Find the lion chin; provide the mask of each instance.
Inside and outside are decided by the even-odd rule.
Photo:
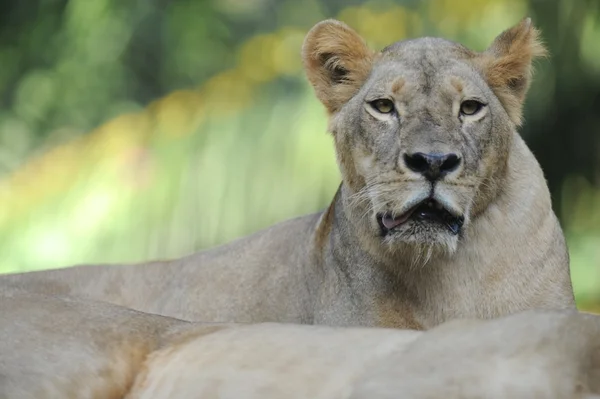
[[[376,213],[376,218],[379,229],[379,233],[384,243],[393,251],[401,251],[406,254],[412,254],[414,263],[427,263],[430,258],[435,255],[451,256],[457,249],[466,219],[465,215],[448,201],[435,195],[431,195],[403,206],[401,211],[397,212],[387,210]]]
[[[407,222],[402,228],[392,230],[382,238],[389,251],[393,253],[401,253],[405,259],[411,259],[413,267],[418,266],[425,266],[433,258],[443,258],[450,257],[456,253],[459,242],[459,236],[452,233],[445,227],[433,222],[415,220]]]

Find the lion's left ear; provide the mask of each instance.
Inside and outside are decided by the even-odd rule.
[[[518,24],[500,34],[482,55],[482,65],[484,74],[489,85],[502,103],[509,116],[517,126],[521,123],[523,103],[531,82],[533,59],[547,55],[546,49],[540,41],[539,32],[532,24],[530,18],[525,18]]]
[[[303,61],[307,76],[314,88],[317,96],[327,109],[329,113],[334,113],[355,95],[367,78],[371,70],[375,54],[358,34],[344,23],[334,20],[326,20],[315,25],[308,33],[304,41],[302,52]]]

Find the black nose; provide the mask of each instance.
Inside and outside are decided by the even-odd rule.
[[[413,171],[421,174],[431,181],[435,181],[447,174],[457,169],[462,159],[455,153],[443,154],[431,153],[429,154],[418,152],[410,154],[404,154],[404,162],[409,169]]]

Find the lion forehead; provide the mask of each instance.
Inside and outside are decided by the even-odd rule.
[[[458,95],[480,95],[491,96],[492,92],[474,64],[465,59],[440,56],[433,51],[424,51],[417,53],[412,51],[407,59],[399,56],[384,58],[374,65],[371,75],[362,88],[363,94],[368,97],[384,97],[391,96],[403,101],[423,99],[422,104],[430,104],[431,97],[436,97],[446,104]]]
[[[418,60],[426,56],[432,59],[446,60],[450,59],[461,60],[468,60],[476,57],[476,53],[463,45],[452,41],[441,38],[429,37],[423,37],[414,39],[399,41],[392,44],[384,48],[381,52],[383,58],[389,58],[402,59],[407,61]]]

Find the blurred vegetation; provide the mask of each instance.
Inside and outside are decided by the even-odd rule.
[[[326,133],[326,116],[303,77],[299,54],[304,33],[317,21],[333,16],[350,24],[376,48],[404,38],[426,35],[444,36],[482,51],[498,33],[528,14],[541,29],[553,57],[541,63],[528,100],[523,134],[546,171],[555,206],[567,234],[572,258],[572,273],[579,306],[589,310],[600,310],[600,193],[599,188],[600,114],[600,3],[595,0],[497,0],[367,1],[317,0],[14,0],[0,3],[0,247],[2,272],[53,268],[77,263],[137,261],[178,256],[233,239],[295,215],[316,211],[329,202],[339,181],[331,140]]]

